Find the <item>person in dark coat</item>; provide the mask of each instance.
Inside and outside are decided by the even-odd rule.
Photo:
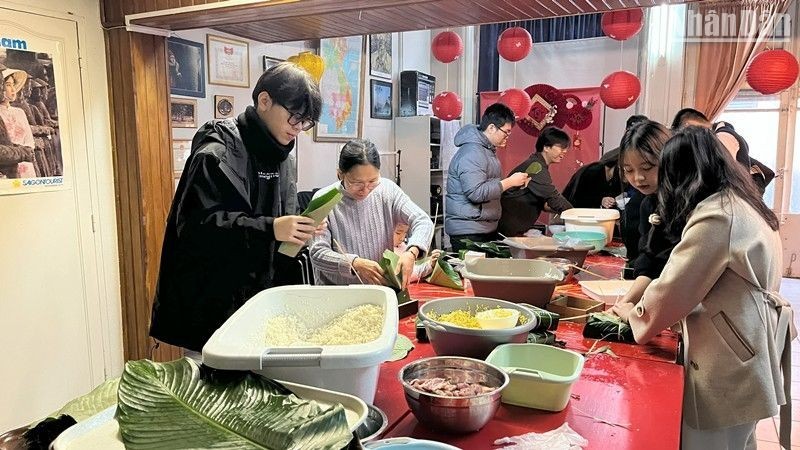
[[[561,195],[554,185],[548,169],[548,165],[561,162],[570,146],[571,141],[567,133],[557,127],[548,127],[542,131],[535,144],[536,152],[522,163],[513,169],[510,173],[527,172],[530,177],[530,182],[524,187],[510,189],[504,192],[501,198],[502,212],[498,228],[499,232],[507,236],[520,236],[533,227],[542,211],[547,207],[551,211],[560,213],[573,207],[571,203]]]
[[[775,177],[774,171],[759,161],[749,155],[749,147],[745,139],[736,132],[732,124],[725,122],[719,122],[713,125],[704,114],[692,108],[685,108],[676,113],[672,125],[673,132],[689,126],[698,126],[711,129],[734,158],[749,171],[756,186],[763,195],[768,185]]]
[[[622,186],[617,165],[617,161],[610,159],[604,162],[598,161],[585,165],[577,170],[565,187],[563,195],[575,208],[614,208],[616,204],[615,197],[622,192]]]
[[[298,133],[313,128],[321,112],[321,96],[317,86],[308,73],[291,63],[281,63],[267,70],[257,81],[252,95],[254,104],[237,117],[208,122],[199,129],[193,139],[191,152],[180,180],[168,218],[149,334],[158,340],[194,351],[200,351],[213,332],[254,294],[275,285],[281,270],[289,266],[276,260],[284,256],[276,252],[278,241],[304,245],[318,230],[311,218],[295,215],[296,194],[294,158],[290,153]]]

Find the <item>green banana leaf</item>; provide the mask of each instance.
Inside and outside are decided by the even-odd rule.
[[[87,394],[72,400],[65,405],[59,410],[51,414],[49,417],[57,417],[61,415],[69,415],[79,422],[87,419],[117,403],[118,389],[120,378],[114,378],[106,381]]]
[[[432,284],[459,290],[464,290],[465,288],[459,275],[448,262],[441,258],[439,258],[436,263],[431,274],[426,281]]]
[[[484,243],[480,242],[476,242],[469,239],[462,239],[461,241],[467,246],[467,250],[476,251],[486,253],[487,256],[501,258],[511,258],[511,254],[507,245],[499,245],[494,242],[488,242]]]
[[[343,406],[337,405],[323,411],[316,402],[301,400],[279,384],[250,372],[214,370],[186,358],[166,363],[158,363],[147,360],[131,361],[126,364],[119,387],[118,405],[116,416],[127,449],[200,448],[252,449],[342,449],[351,439]]]
[[[402,289],[402,273],[397,272],[399,264],[399,256],[393,250],[385,250],[379,263],[384,272],[383,276],[388,283],[388,286],[398,290]]]
[[[542,170],[542,166],[538,161],[534,161],[526,168],[525,172],[530,175],[534,175],[540,173]]]
[[[400,360],[405,358],[411,350],[415,348],[411,340],[407,337],[401,334],[398,334],[392,353],[390,357],[387,361],[391,362]]]
[[[635,343],[635,341],[632,330],[629,324],[621,320],[618,316],[604,312],[590,314],[584,327],[583,334],[584,337],[604,340],[631,343]]]
[[[332,188],[327,192],[313,199],[305,210],[300,215],[314,219],[314,225],[318,227],[328,215],[332,209],[336,206],[343,197],[342,193],[338,189]],[[278,250],[281,253],[294,258],[302,248],[302,246],[287,242],[282,242]]]

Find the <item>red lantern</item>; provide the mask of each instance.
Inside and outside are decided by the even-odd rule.
[[[624,41],[636,35],[643,28],[643,13],[641,9],[630,9],[603,13],[601,23],[601,27],[605,35],[615,40]]]
[[[456,93],[446,91],[437,95],[433,100],[432,105],[434,116],[447,121],[458,119],[461,115],[463,106],[462,101]]]
[[[445,31],[436,35],[433,40],[431,46],[431,50],[435,58],[439,61],[445,63],[449,63],[454,61],[463,54],[464,47],[463,42],[460,36],[456,33],[452,31]]]
[[[523,28],[519,27],[514,27],[505,30],[498,39],[497,47],[499,55],[509,61],[516,62],[526,58],[530,52],[533,44],[532,38],[529,32]]]
[[[507,106],[512,110],[517,118],[526,116],[529,112],[532,105],[532,101],[529,95],[524,90],[515,88],[511,88],[502,92],[499,97],[498,101]]]
[[[800,67],[797,60],[791,53],[781,49],[764,51],[757,55],[750,64],[747,69],[746,76],[748,84],[755,90],[765,95],[776,94],[792,86],[796,81],[800,72]]]
[[[627,108],[636,102],[640,94],[641,88],[640,82],[637,76],[627,71],[619,71],[611,74],[602,81],[600,88],[600,98],[609,108],[616,109],[623,109]]]

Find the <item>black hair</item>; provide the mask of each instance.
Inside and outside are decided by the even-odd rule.
[[[626,130],[639,123],[649,120],[647,116],[643,115],[632,115],[627,119],[626,124]]]
[[[381,167],[380,156],[375,144],[368,140],[362,139],[354,139],[346,143],[343,147],[339,155],[338,168],[342,173],[347,173],[354,167],[358,165],[371,165],[378,169]]]
[[[569,147],[571,140],[567,133],[559,128],[552,126],[543,129],[537,139],[535,146],[536,152],[541,152],[545,149],[543,148],[557,145],[565,148]]]
[[[267,92],[274,101],[283,106],[292,113],[299,114],[303,117],[316,121],[320,118],[322,101],[318,86],[307,71],[290,62],[282,62],[272,67],[263,73],[255,84],[252,94],[254,105],[258,105],[258,97],[261,92]]]
[[[742,165],[737,163],[711,130],[702,127],[690,126],[681,130],[668,141],[661,156],[662,163],[659,168],[658,211],[664,223],[667,234],[674,239],[679,239],[689,217],[700,202],[716,193],[734,194],[753,207],[769,226],[774,230],[778,230],[779,224],[777,216],[767,207],[751,177]]]
[[[670,132],[665,126],[657,122],[649,120],[645,120],[636,124],[625,132],[621,140],[619,147],[620,151],[618,159],[618,164],[622,172],[624,164],[624,156],[626,152],[635,151],[639,153],[642,159],[655,166],[660,165],[660,156],[663,149],[670,137]]]
[[[684,127],[687,121],[691,120],[708,123],[709,121],[707,117],[701,112],[695,109],[691,108],[684,108],[677,112],[673,120],[671,127],[672,130],[676,131]]]
[[[484,131],[487,129],[489,125],[494,125],[498,129],[507,124],[515,125],[515,114],[509,107],[501,103],[495,103],[487,107],[480,121],[479,130]]]

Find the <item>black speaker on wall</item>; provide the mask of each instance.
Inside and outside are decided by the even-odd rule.
[[[400,75],[400,99],[399,116],[403,117],[425,115],[432,115],[432,110],[431,106],[435,93],[435,77],[418,71],[402,71]]]

